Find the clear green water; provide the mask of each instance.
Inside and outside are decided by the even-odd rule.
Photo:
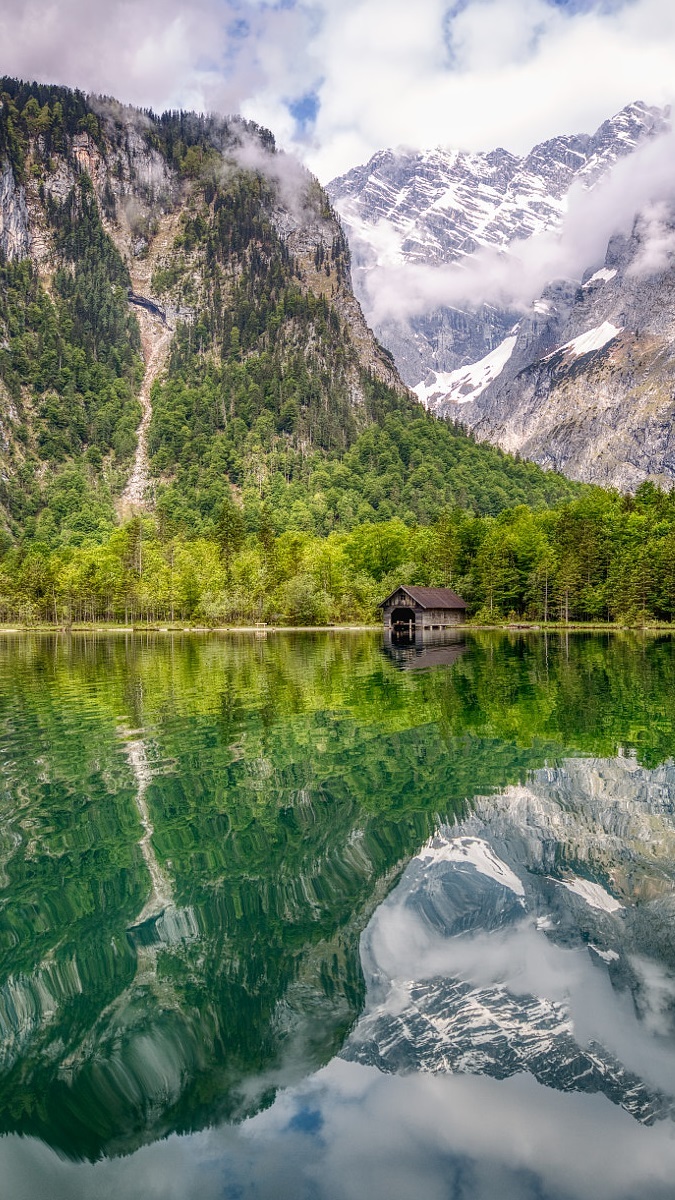
[[[675,1165],[670,1081],[675,993],[673,870],[675,711],[675,647],[668,638],[475,635],[437,666],[390,655],[374,634],[273,636],[4,637],[0,642],[0,1133],[0,1197],[138,1197],[461,1197],[674,1196]],[[478,1036],[470,1053],[438,1048],[468,1017],[408,1023],[404,1038],[381,1025],[358,1040],[364,1019],[382,1002],[383,979],[430,979],[418,951],[430,930],[445,947],[434,959],[434,979],[477,982],[476,966],[447,959],[449,949],[481,946],[481,962],[514,961],[536,928],[537,981],[524,990],[563,1007],[606,988],[591,1014],[573,1015],[574,1037],[586,1046],[601,1037],[629,1077],[579,1070],[543,1044],[536,1063],[527,1056],[528,1030],[542,1015],[511,1015],[506,1035]],[[440,828],[465,837],[464,847],[486,846],[528,885],[501,884],[469,861],[452,877],[440,873],[419,900],[419,852]],[[541,981],[546,954],[578,983],[555,984]],[[495,964],[490,981],[513,995],[525,988]],[[630,1156],[631,1171],[602,1167],[615,1145]],[[579,879],[602,889],[589,904],[579,892]],[[390,923],[400,909],[425,926]]]

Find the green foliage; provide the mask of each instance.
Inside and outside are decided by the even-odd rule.
[[[29,151],[40,170],[48,168],[54,155],[71,159],[73,138],[79,133],[87,133],[99,147],[103,149],[103,137],[99,121],[82,92],[52,85],[30,83],[3,76],[0,80],[0,159],[8,157],[20,179],[22,179]]]
[[[46,292],[30,259],[0,264],[0,380],[11,400],[10,421],[16,435],[17,448],[11,448],[13,470],[7,471],[0,487],[0,498],[16,533],[31,536],[26,517],[38,514],[49,501],[41,464],[49,465],[48,482],[55,467],[76,459],[82,475],[85,455],[93,490],[105,496],[99,469],[104,459],[124,464],[134,451],[140,410],[135,394],[138,382],[140,340],[137,323],[126,302],[128,273],[116,249],[103,230],[90,180],[85,174],[61,206],[52,200],[47,209],[54,231],[58,263],[51,296]],[[108,495],[108,526],[112,520],[112,504]]]
[[[186,178],[200,178],[211,183],[213,179],[213,167],[222,154],[241,144],[242,137],[254,139],[271,152],[274,148],[274,138],[270,132],[251,121],[246,121],[239,117],[227,119],[214,114],[199,114],[190,111],[176,110],[166,111],[160,115],[154,113],[151,108],[142,112],[150,126],[146,133],[149,144],[160,151],[166,158]],[[219,158],[214,159],[214,151]]]
[[[135,446],[140,410],[135,397],[141,372],[139,328],[126,300],[130,273],[103,225],[94,186],[74,154],[74,138],[85,136],[120,167],[128,148],[129,112],[109,101],[98,115],[79,92],[0,80],[0,152],[41,197],[56,259],[48,290],[29,261],[0,263],[0,380],[8,428],[0,482],[0,503],[8,526],[0,537],[2,610],[9,619],[180,619],[309,623],[375,619],[378,599],[402,582],[452,585],[466,596],[471,613],[485,620],[671,620],[675,612],[675,528],[671,498],[647,486],[632,500],[584,487],[476,442],[462,430],[429,415],[405,393],[394,391],[364,369],[343,312],[348,250],[318,185],[298,176],[298,201],[310,215],[311,240],[290,241],[279,233],[279,184],[271,172],[240,169],[237,156],[243,142],[254,137],[261,155],[274,150],[271,137],[244,122],[179,112],[144,115],[147,144],[164,156],[183,193],[179,230],[172,252],[153,272],[153,289],[194,312],[175,332],[167,375],[154,384],[148,442],[157,495],[157,517],[114,530],[113,496],[120,491]],[[59,160],[65,160],[76,183],[61,201],[43,182]],[[114,216],[115,197],[109,178],[99,203]]]
[[[151,620],[186,619],[216,624],[267,621],[296,625],[379,620],[377,603],[402,583],[453,587],[468,600],[470,614],[489,624],[506,620],[567,621],[671,622],[675,617],[675,497],[647,487],[632,498],[593,489],[558,508],[533,510],[521,504],[496,516],[476,516],[458,508],[442,510],[430,525],[400,519],[365,522],[322,535],[313,530],[312,510],[296,501],[292,526],[281,530],[278,509],[255,498],[241,507],[229,493],[221,494],[211,537],[184,532],[190,521],[190,509],[181,511],[178,492],[172,509],[166,492],[158,519],[137,520],[112,531],[105,505],[90,492],[85,476],[72,469],[55,478],[47,492],[48,507],[33,524],[33,537],[19,548],[0,542],[0,618],[36,620]]]
[[[167,379],[155,385],[149,447],[154,474],[171,480],[157,489],[161,528],[173,536],[216,538],[219,513],[233,485],[242,494],[245,528],[255,534],[263,507],[270,513],[275,534],[299,529],[320,536],[399,518],[407,524],[430,524],[449,506],[492,515],[520,502],[543,508],[579,493],[578,485],[476,443],[462,431],[429,416],[405,394],[393,390],[363,370],[337,304],[348,267],[348,251],[341,231],[314,246],[313,267],[331,282],[313,293],[275,225],[276,185],[263,174],[234,168],[209,178],[197,164],[206,162],[209,146],[230,154],[239,134],[238,127],[203,122],[186,114],[151,115],[154,144],[195,181],[192,203],[184,209],[172,264],[156,272],[152,283],[168,292],[188,286],[176,262],[189,262],[200,278],[195,320],[179,326],[174,341]],[[304,203],[320,212],[326,201],[308,179]]]
[[[213,536],[215,517],[231,483],[244,491],[253,528],[255,504],[266,503],[273,512],[276,532],[299,527],[320,535],[394,517],[429,523],[449,504],[491,514],[517,502],[545,506],[578,493],[578,485],[474,442],[467,434],[426,414],[419,405],[362,370],[335,301],[348,258],[342,235],[315,246],[314,268],[328,271],[331,287],[317,295],[301,285],[298,267],[272,221],[275,189],[263,176],[239,170],[196,194],[195,204],[184,213],[176,250],[197,264],[203,283],[197,320],[180,326],[174,340],[168,378],[154,389],[149,444],[154,472],[173,478],[160,500],[161,511],[176,513],[181,532]],[[157,288],[182,286],[175,264],[155,274]],[[354,404],[355,387],[364,401]]]

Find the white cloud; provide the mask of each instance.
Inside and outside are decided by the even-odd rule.
[[[0,67],[5,73],[26,78],[65,84],[112,95],[138,105],[150,106],[160,101],[168,106],[182,101],[189,103],[199,96],[205,72],[201,57],[206,46],[218,45],[220,24],[215,8],[205,0],[198,0],[189,11],[174,0],[144,0],[134,7],[123,0],[111,0],[106,5],[90,4],[85,0],[61,0],[60,4],[41,0],[28,0],[20,5],[5,4],[0,11]]]
[[[45,1194],[56,1200],[88,1200],[94,1194],[102,1200],[219,1200],[224,1196],[248,1195],[263,1200],[313,1196],[321,1200],[361,1200],[364,1195],[402,1200],[418,1195],[431,1200],[462,1194],[477,1200],[533,1200],[541,1196],[581,1200],[665,1200],[672,1195],[675,1149],[671,1121],[645,1128],[601,1095],[562,1095],[523,1076],[501,1081],[477,1076],[382,1075],[374,1069],[336,1060],[299,1087],[281,1092],[272,1106],[238,1127],[226,1124],[198,1135],[168,1138],[126,1156],[80,1164],[62,1159],[36,1139],[9,1136],[0,1140],[0,1171],[12,1200],[32,1200]],[[293,1125],[301,1113],[314,1114],[320,1125],[318,1137]]]
[[[518,152],[555,133],[591,129],[635,97],[662,104],[670,92],[675,48],[675,9],[669,0],[633,0],[613,6],[602,2],[576,13],[543,0],[474,0],[452,5],[446,0],[323,0],[269,3],[258,0],[152,0],[111,0],[103,6],[82,0],[29,0],[0,6],[0,69],[10,74],[75,85],[155,108],[178,106],[237,111],[268,125],[288,148],[292,143],[324,182],[385,146],[451,144],[487,149],[501,143]],[[319,112],[308,143],[300,141],[288,105],[311,91],[319,96]]]
[[[260,4],[252,0],[194,0],[188,5],[182,0],[112,0],[95,5],[85,0],[25,0],[20,4],[0,3],[0,73],[79,87],[83,90],[112,95],[127,103],[158,109],[177,107],[238,112],[248,96],[262,93],[272,79],[280,97],[292,86],[303,61],[297,47],[304,45],[300,31],[306,28],[305,14],[297,9]]]
[[[641,249],[629,269],[629,274],[635,276],[644,276],[655,275],[668,269],[675,256],[675,231],[671,207],[664,201],[647,204],[641,214],[640,233],[642,241]]]
[[[228,151],[228,159],[236,163],[238,167],[258,172],[263,175],[275,185],[279,202],[296,220],[301,220],[312,211],[309,195],[313,178],[307,169],[294,156],[283,152],[271,153],[254,137],[243,136],[239,146]]]
[[[500,144],[522,153],[538,140],[559,132],[589,131],[633,98],[662,104],[670,94],[675,46],[675,12],[668,0],[634,0],[617,11],[599,10],[569,13],[542,0],[470,0],[447,25],[447,39],[443,39],[445,3],[440,0],[418,0],[413,9],[401,0],[345,0],[340,5],[323,0],[323,23],[308,47],[322,81],[314,145],[306,152],[310,165],[324,181],[384,146],[450,144],[484,150]]]

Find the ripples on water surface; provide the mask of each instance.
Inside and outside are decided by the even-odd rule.
[[[0,1197],[15,1200],[315,1198],[319,1200],[495,1200],[671,1200],[675,1193],[675,765],[675,657],[670,639],[477,636],[430,653],[386,651],[374,634],[212,637],[5,637],[0,639],[0,1133]]]

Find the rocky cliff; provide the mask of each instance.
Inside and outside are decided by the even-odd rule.
[[[588,269],[583,284],[557,284],[547,290],[491,357],[419,389],[420,396],[435,410],[457,417],[482,437],[577,479],[633,491],[647,478],[670,490],[675,482],[675,452],[673,380],[675,376],[675,277],[667,248],[675,230],[675,217],[671,210],[661,205],[657,213],[639,215],[629,237],[613,237],[602,266]],[[660,246],[659,261],[654,260],[654,245]]]

